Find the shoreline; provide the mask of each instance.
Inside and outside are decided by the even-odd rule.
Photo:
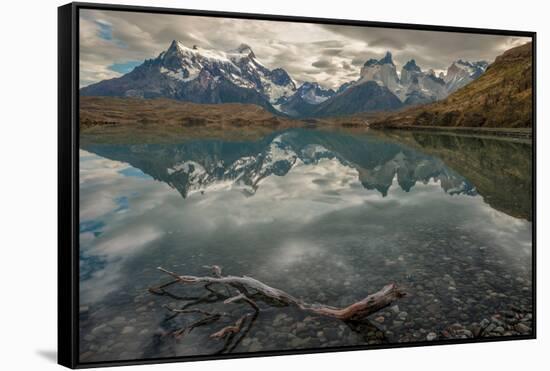
[[[402,125],[378,125],[374,126],[370,126],[371,129],[376,130],[396,130],[419,131],[424,131],[440,133],[464,134],[477,135],[481,135],[505,137],[520,139],[532,139],[532,128],[506,128],[472,127],[456,127],[436,126]]]

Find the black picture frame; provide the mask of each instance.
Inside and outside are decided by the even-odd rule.
[[[536,120],[536,32],[412,24],[362,21],[352,20],[243,13],[104,4],[75,2],[58,7],[58,363],[69,368],[81,368],[190,361],[328,352],[425,346],[536,339],[536,215]],[[532,76],[533,82],[532,107],[533,111],[532,146],[532,210],[533,214],[532,227],[532,275],[533,329],[532,334],[478,339],[422,341],[409,343],[322,348],[311,350],[296,350],[264,351],[252,353],[190,356],[167,358],[96,362],[79,362],[79,353],[79,239],[79,164],[78,160],[79,134],[79,11],[83,9],[107,10],[159,14],[170,14],[260,20],[357,26],[396,29],[435,31],[528,37],[532,38],[533,62]]]

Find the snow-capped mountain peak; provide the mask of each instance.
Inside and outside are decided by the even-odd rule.
[[[455,61],[449,66],[445,75],[443,78],[447,86],[449,93],[455,91],[460,88],[479,77],[485,71],[488,66],[488,63],[484,61],[471,62],[460,59]]]
[[[366,61],[361,70],[360,77],[356,84],[372,81],[387,88],[406,105],[427,103],[441,99],[480,76],[485,70],[488,64],[482,61],[474,62],[459,60],[452,63],[447,72],[437,76],[434,70],[423,71],[413,58],[403,65],[400,74],[398,75],[390,52],[387,52],[382,59],[370,59]]]
[[[380,85],[386,87],[399,97],[402,91],[402,89],[399,83],[399,78],[397,74],[395,64],[393,63],[392,54],[388,51],[383,58],[378,60],[374,59],[369,59],[363,66],[360,73],[360,78],[356,84],[360,84],[369,81],[374,81]]]
[[[236,48],[231,51],[233,53],[244,55],[245,55],[250,58],[255,58],[255,55],[251,48],[248,44],[242,43]]]
[[[212,63],[226,63],[231,62],[228,53],[219,50],[203,48],[197,45],[193,45],[191,48],[178,41],[174,40],[171,44],[167,51],[160,54],[165,58],[169,56],[175,55],[182,59],[190,59],[200,61],[204,61],[208,60]]]
[[[306,82],[301,85],[296,94],[299,94],[301,98],[310,104],[319,104],[325,101],[334,95],[335,91],[331,89],[326,89],[321,86],[315,82]]]
[[[222,78],[242,88],[253,89],[263,95],[273,104],[283,97],[288,97],[295,92],[296,86],[286,71],[279,68],[271,70],[258,61],[251,47],[246,44],[240,44],[237,48],[225,51],[206,49],[196,45],[189,47],[178,41],[174,40],[166,52],[160,53],[159,58],[161,62],[161,73],[170,78],[184,82],[188,82],[197,78],[202,71],[206,71],[216,79]]]
[[[235,48],[226,50],[209,49],[199,45],[187,45],[181,41],[173,40],[167,49],[154,58],[146,61],[121,77],[102,81],[82,88],[80,94],[91,96],[114,96],[148,98],[162,97],[197,103],[237,103],[256,104],[272,112],[278,111],[293,116],[312,116],[326,114],[340,114],[351,112],[351,104],[341,102],[368,92],[376,95],[372,100],[381,99],[385,101],[364,105],[364,99],[353,103],[361,113],[368,109],[394,109],[401,105],[421,104],[439,100],[478,77],[485,71],[488,63],[459,60],[452,63],[446,72],[437,76],[434,71],[423,71],[413,58],[403,65],[399,75],[391,52],[387,52],[379,59],[369,59],[362,66],[359,78],[342,84],[337,90],[327,89],[314,82],[305,82],[297,90],[297,84],[283,68],[270,68],[262,63],[250,45],[242,43]],[[338,104],[331,106],[334,99],[339,100]],[[354,93],[344,93],[352,88]],[[362,85],[370,82],[369,87]]]

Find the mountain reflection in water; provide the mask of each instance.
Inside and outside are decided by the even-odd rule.
[[[88,361],[212,354],[220,345],[208,338],[213,328],[198,328],[178,342],[157,335],[171,329],[161,305],[173,304],[171,298],[153,297],[145,290],[163,278],[155,268],[160,265],[183,274],[205,275],[204,265],[220,264],[227,274],[251,276],[310,302],[344,307],[391,282],[396,282],[412,294],[398,301],[398,307],[377,313],[386,319],[374,328],[349,327],[327,319],[309,318],[289,307],[262,312],[236,352],[355,345],[383,342],[407,342],[425,340],[428,332],[438,334],[457,322],[471,329],[483,319],[513,308],[526,315],[531,312],[531,145],[500,140],[413,133],[388,132],[374,135],[342,131],[292,129],[273,133],[258,140],[191,139],[175,144],[103,144],[82,140],[80,158],[80,300],[86,309],[81,316],[81,352]],[[227,310],[222,302],[216,309]]]
[[[405,146],[383,141],[371,136],[354,136],[314,130],[295,129],[281,133],[276,133],[256,142],[225,142],[221,140],[196,140],[178,144],[108,145],[89,145],[84,148],[103,157],[127,163],[155,179],[166,183],[178,190],[183,197],[195,192],[206,192],[210,189],[229,186],[240,188],[245,194],[253,195],[260,186],[263,179],[272,175],[284,176],[295,166],[317,164],[323,160],[337,160],[341,165],[355,169],[359,180],[366,189],[375,189],[385,197],[395,177],[399,186],[407,192],[418,182],[426,183],[432,179],[440,184],[442,189],[449,194],[462,194],[477,195],[475,187],[463,177],[448,167],[441,160]]]

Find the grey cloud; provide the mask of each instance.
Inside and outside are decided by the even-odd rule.
[[[372,47],[382,47],[395,50],[399,50],[403,49],[407,46],[406,45],[403,41],[396,39],[385,37],[381,37],[379,38],[368,42],[368,45]]]
[[[360,53],[355,56],[355,57],[351,59],[350,63],[354,66],[363,66],[365,62],[369,60],[370,59],[381,59],[384,55],[384,53]]]
[[[218,18],[107,11],[83,10],[81,14],[80,56],[81,74],[81,86],[119,75],[108,67],[114,64],[153,58],[168,47],[172,40],[176,39],[190,46],[196,44],[202,47],[229,50],[244,42],[251,46],[259,60],[269,68],[284,68],[296,81],[318,81],[332,88],[349,79],[349,74],[356,71],[370,58],[380,58],[386,50],[391,50],[398,68],[409,59],[414,58],[423,69],[445,69],[453,60],[462,59],[491,61],[505,50],[528,40],[519,38],[489,35],[480,35],[344,26]],[[112,40],[101,39],[97,20],[112,26]]]
[[[341,48],[345,46],[346,45],[344,42],[337,40],[322,40],[324,41],[319,41],[313,42],[311,43],[319,47],[332,48]]]
[[[355,70],[349,63],[344,61],[343,63],[342,61],[342,68],[345,70],[350,71]]]
[[[361,66],[367,61],[364,58],[360,57],[356,57],[351,60],[351,64],[355,66]]]
[[[472,34],[399,29],[368,27],[322,25],[323,28],[336,34],[342,35],[358,41],[366,43],[369,47],[392,51],[396,56],[400,53],[407,56],[402,58],[407,60],[413,58],[426,63],[425,68],[444,69],[454,61],[460,59],[493,61],[495,57],[507,49],[529,41],[525,38],[521,38],[495,35]]]
[[[329,56],[336,56],[342,54],[343,50],[344,49],[338,48],[329,48],[327,49],[321,50],[321,54]]]
[[[320,59],[310,64],[314,67],[323,69],[330,68],[334,67],[334,65],[330,60],[326,59]]]

